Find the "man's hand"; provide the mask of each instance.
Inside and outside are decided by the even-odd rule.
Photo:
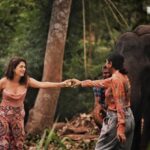
[[[102,107],[99,103],[95,102],[95,105],[92,113],[93,117],[94,120],[96,124],[99,128],[100,129],[101,129],[103,121],[103,117],[101,113],[102,109]]]
[[[81,81],[77,79],[71,79],[71,83],[72,87],[76,87],[81,85]]]
[[[122,133],[118,132],[117,135],[118,140],[122,143],[124,143],[126,141],[126,137],[124,133]]]

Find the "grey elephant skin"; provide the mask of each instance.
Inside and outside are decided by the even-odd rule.
[[[133,142],[132,146],[132,150],[147,150],[148,146],[150,142],[150,25],[140,25],[132,32],[127,32],[121,35],[116,43],[116,45],[115,49],[125,57],[125,66],[128,71],[128,75],[130,79],[131,83],[131,106],[135,119],[135,129]],[[144,125],[142,125],[142,117],[144,120]]]

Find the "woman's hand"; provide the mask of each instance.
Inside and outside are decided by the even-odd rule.
[[[77,79],[68,79],[62,82],[61,83],[62,87],[76,87],[81,85],[81,81]]]
[[[72,87],[76,87],[81,85],[81,81],[77,79],[71,79],[71,81]]]
[[[63,83],[63,87],[71,87],[72,85],[72,79],[68,79],[62,82]]]

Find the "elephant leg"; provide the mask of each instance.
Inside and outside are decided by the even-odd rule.
[[[141,150],[147,150],[149,145],[150,137],[150,120],[148,118],[144,118],[144,123],[142,137],[141,146]]]
[[[141,110],[139,109],[138,109],[134,107],[134,109],[132,106],[132,109],[135,121],[135,126],[134,135],[133,139],[132,146],[131,150],[140,150],[141,140],[141,126],[142,112],[137,110]]]

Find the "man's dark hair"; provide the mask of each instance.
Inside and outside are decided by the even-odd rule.
[[[120,70],[118,71],[123,74],[127,74],[128,73],[126,69],[124,67],[124,57],[120,54],[116,52],[114,52],[110,54],[107,59],[109,61],[107,62],[112,62],[112,67],[116,69],[116,70]]]

